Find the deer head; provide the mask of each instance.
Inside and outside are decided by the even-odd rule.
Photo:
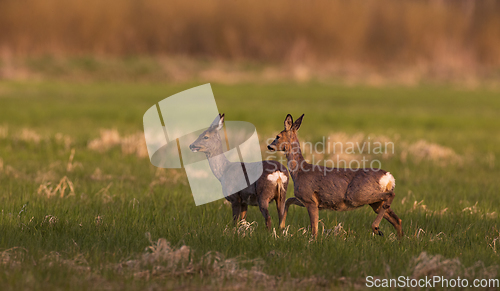
[[[203,132],[199,136],[189,147],[193,152],[201,152],[213,154],[219,154],[223,152],[221,138],[219,134],[219,130],[223,129],[224,119],[224,114],[219,114],[214,120],[208,129]]]
[[[279,133],[276,137],[274,141],[268,146],[269,151],[281,151],[290,152],[293,143],[298,143],[297,132],[301,125],[304,114],[301,116],[294,122],[292,117],[289,113],[285,118],[284,125],[284,130]]]

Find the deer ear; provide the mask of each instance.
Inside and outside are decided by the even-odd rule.
[[[222,129],[222,128],[224,121],[224,114],[219,114],[214,120],[210,126],[210,127],[215,128],[218,130]]]
[[[304,114],[301,115],[303,116],[301,116],[293,123],[292,130],[298,131],[299,127],[300,128]]]
[[[219,115],[219,119],[218,121],[217,128],[215,129],[220,130],[224,127],[223,126],[225,117],[224,113],[221,115]]]
[[[289,114],[288,114],[285,119],[284,123],[284,127],[286,131],[290,130],[293,124],[293,119],[291,115]]]

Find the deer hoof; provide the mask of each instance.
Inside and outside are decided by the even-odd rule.
[[[375,229],[374,227],[374,233],[378,235],[383,237],[384,236],[382,230],[381,232],[377,226]]]

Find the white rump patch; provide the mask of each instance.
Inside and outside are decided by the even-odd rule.
[[[392,191],[395,187],[395,179],[388,171],[385,175],[380,178],[379,183],[383,191]]]
[[[287,176],[281,172],[279,171],[277,171],[273,173],[268,175],[267,178],[269,180],[275,183],[277,183],[277,180],[280,179],[281,179],[282,183],[285,183],[287,180]]]

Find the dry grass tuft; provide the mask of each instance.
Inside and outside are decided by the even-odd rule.
[[[100,168],[96,168],[95,170],[90,176],[91,179],[96,181],[100,181],[109,180],[113,179],[113,175],[109,175],[103,174],[101,169]]]
[[[131,272],[136,279],[148,279],[152,276],[164,276],[168,274],[183,273],[192,273],[193,266],[190,256],[191,251],[189,247],[183,245],[180,249],[175,249],[171,247],[169,242],[162,238],[155,242],[151,241],[149,233],[146,234],[151,243],[151,246],[147,247],[146,252],[137,259],[120,263],[114,266],[115,271],[121,273],[125,271]]]
[[[121,175],[119,176],[108,174],[103,173],[103,172],[100,168],[96,168],[93,173],[89,176],[90,179],[96,181],[106,181],[115,179],[122,180],[126,180],[133,181],[137,178],[135,176],[129,175]]]
[[[336,167],[363,167],[363,162],[365,167],[369,166],[371,160],[375,158],[381,158],[386,159],[394,156],[394,143],[398,138],[391,139],[383,135],[376,136],[363,133],[350,134],[343,132],[333,132],[316,143],[304,142],[301,145],[302,153],[307,161],[314,164],[321,164],[323,160],[326,166],[332,167],[332,163]]]
[[[322,230],[318,233],[322,234],[322,239],[330,237],[337,237],[341,239],[346,240],[348,236],[351,231],[346,231],[342,225],[342,223],[337,224],[330,228],[327,228],[322,220],[319,220],[319,225],[320,223]],[[309,234],[310,227],[302,227],[294,231],[290,231],[290,225],[288,225],[282,230],[280,235],[273,227],[273,232],[272,234],[273,238],[278,239],[282,238],[287,239],[295,236],[296,237],[300,236],[310,238],[309,242],[313,242],[315,240],[310,237],[310,232]]]
[[[472,206],[464,208],[462,211],[465,212],[467,211],[468,212],[471,214],[475,214],[479,212],[479,208],[477,207],[478,203],[478,201],[476,201],[476,203]]]
[[[152,242],[149,232],[146,235],[151,244],[139,258],[130,260],[111,266],[114,271],[118,273],[131,273],[135,279],[143,279],[148,280],[152,278],[193,274],[198,274],[216,279],[231,278],[241,279],[256,278],[269,278],[271,277],[261,272],[263,261],[259,259],[251,260],[243,260],[235,258],[227,259],[221,254],[217,252],[210,252],[201,257],[200,261],[195,261],[192,257],[193,252],[190,247],[184,245],[177,249],[172,247],[168,241],[162,238]],[[252,265],[251,271],[241,268],[241,264]]]
[[[491,239],[491,243],[488,244],[488,246],[492,249],[495,254],[497,254],[497,245],[500,245],[500,232],[499,230],[495,228],[494,230],[494,234],[491,236],[489,236],[488,234],[487,239]]]
[[[410,264],[413,271],[412,277],[417,279],[419,278],[437,276],[442,276],[446,278],[456,278],[460,276],[464,278],[484,279],[495,278],[497,275],[498,266],[485,267],[481,261],[477,261],[472,267],[465,267],[458,258],[451,259],[447,259],[440,255],[431,255],[426,252],[422,252],[418,257],[413,259]]]
[[[494,211],[490,213],[488,213],[478,207],[478,202],[477,200],[475,204],[471,206],[466,207],[461,211],[471,215],[480,214],[481,218],[496,219],[498,216],[498,214]],[[469,203],[466,201],[460,201],[461,205],[463,203]]]
[[[54,197],[59,191],[59,197],[61,198],[75,195],[74,186],[67,176],[64,176],[55,187],[51,186],[51,182],[45,182],[40,185],[36,193],[40,195],[44,195],[48,198]]]
[[[349,164],[353,161],[362,161],[363,158],[369,161],[375,157],[380,156],[385,159],[391,157],[394,153],[394,141],[398,138],[390,139],[389,137],[382,135],[367,135],[363,133],[348,134],[344,132],[333,132],[325,139],[325,157],[334,161],[344,161]]]
[[[258,225],[257,221],[249,222],[245,220],[240,220],[235,227],[226,226],[223,232],[224,234],[229,235],[236,235],[240,237],[251,237],[253,233],[258,226]]]
[[[405,148],[401,154],[401,158],[404,162],[409,154],[417,163],[418,163],[424,160],[432,161],[442,166],[446,166],[450,163],[459,164],[463,161],[462,157],[456,154],[453,149],[423,140],[420,140],[412,144]]]
[[[152,181],[151,181],[149,185],[150,193],[156,186],[161,186],[180,183],[187,185],[187,178],[184,174],[184,173],[179,171],[178,169],[174,169],[156,168],[154,177]]]
[[[71,152],[69,157],[68,162],[66,166],[66,170],[67,172],[71,172],[75,169],[77,168],[81,168],[84,166],[79,162],[73,162],[75,154],[75,148],[71,149]]]
[[[146,144],[143,132],[139,132],[134,134],[126,136],[121,139],[121,147],[122,153],[129,155],[130,154],[135,154],[139,157],[149,157]]]
[[[40,143],[40,142],[42,139],[41,135],[40,135],[35,131],[31,129],[27,128],[23,128],[17,136],[17,139],[27,142],[32,142],[36,144]]]
[[[413,259],[411,263],[413,265],[413,269],[412,278],[419,278],[427,276],[431,277],[434,276],[444,276],[448,278],[453,278],[458,276],[462,274],[463,266],[458,258],[450,259],[446,259],[440,255],[430,255],[423,251],[418,257]]]
[[[74,259],[65,259],[57,252],[51,252],[42,258],[39,262],[46,264],[47,267],[53,267],[57,266],[67,268],[73,271],[86,274],[91,272],[91,268],[86,260],[82,254],[78,254]]]
[[[60,133],[56,133],[54,137],[56,142],[56,143],[64,145],[66,151],[70,149],[72,144],[73,144],[73,139],[68,135],[67,135]]]
[[[107,186],[99,190],[96,194],[96,196],[101,196],[102,198],[103,203],[107,203],[112,202],[115,196],[116,195],[112,195],[109,190],[111,187],[113,183],[111,181]]]
[[[101,153],[105,152],[117,146],[121,146],[122,153],[127,155],[134,154],[141,158],[148,157],[147,146],[144,138],[144,134],[140,132],[130,135],[123,137],[120,136],[119,132],[115,129],[101,129],[99,138],[90,140],[87,146],[89,149],[97,151]]]
[[[28,176],[24,173],[15,169],[15,168],[9,165],[6,165],[1,157],[0,158],[0,174],[3,174],[7,176],[7,177],[11,177],[15,179],[20,179],[18,178],[26,179],[27,177]]]
[[[55,216],[51,215],[47,215],[43,218],[45,219],[40,223],[40,226],[44,226],[42,225],[46,224],[50,226],[54,226],[58,221],[58,218]]]
[[[498,217],[498,213],[494,212],[490,212],[492,213],[487,213],[485,214],[487,218],[492,219],[496,219]]]
[[[111,148],[120,144],[120,135],[116,129],[101,129],[100,132],[100,137],[96,139],[90,140],[87,146],[88,148],[102,153],[110,149]]]
[[[144,254],[143,254],[140,261],[144,264],[153,264],[161,262],[167,263],[167,267],[172,268],[176,267],[180,263],[182,268],[185,264],[189,263],[190,252],[191,252],[190,248],[186,246],[182,246],[176,250],[171,247],[169,242],[166,239],[162,238],[159,239],[155,242],[152,241],[150,235],[148,235],[151,245],[145,249],[149,252]]]
[[[104,217],[100,215],[97,215],[95,218],[95,225],[97,226],[101,225]]]
[[[28,252],[28,250],[22,247],[14,247],[0,252],[0,265],[11,268],[19,268],[26,255]]]
[[[337,237],[341,237],[345,240],[347,238],[348,232],[343,228],[342,223],[339,223],[332,228],[326,229],[324,225],[324,223],[322,223],[322,232],[324,236],[325,237],[332,236]]]
[[[419,202],[415,200],[412,207],[411,211],[415,211],[418,210],[422,211],[426,213],[426,215],[443,215],[447,212],[448,208],[445,208],[441,210],[436,210],[434,211],[427,208],[427,205],[423,204],[424,200],[422,200]],[[403,201],[406,199],[402,199],[402,204],[404,203]]]
[[[27,128],[25,127],[19,131],[15,131],[11,136],[13,140],[18,141],[22,141],[28,143],[33,143],[37,145],[42,141],[49,142],[55,142],[55,144],[64,146],[64,149],[68,151],[71,149],[71,145],[74,143],[73,138],[68,135],[60,133],[56,133],[53,137],[48,135],[44,136],[38,133],[36,129]],[[0,138],[9,138],[9,129],[7,125],[0,125]]]

